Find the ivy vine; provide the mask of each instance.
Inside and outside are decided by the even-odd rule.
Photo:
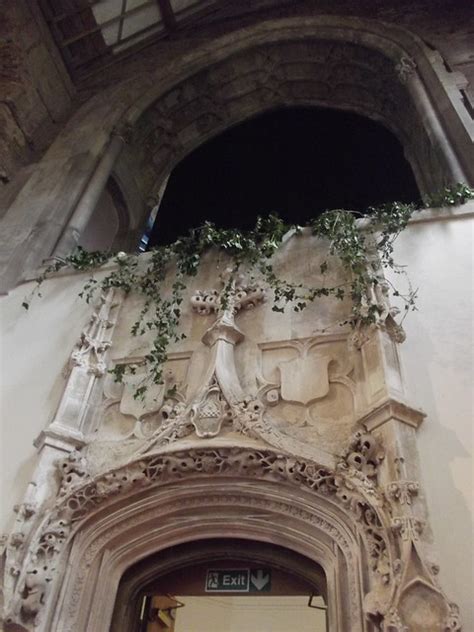
[[[209,222],[198,228],[194,228],[171,244],[153,248],[147,258],[139,254],[88,252],[79,247],[68,257],[52,261],[37,279],[35,288],[22,304],[27,310],[34,295],[41,296],[41,287],[45,280],[66,267],[81,271],[97,270],[106,263],[114,263],[113,268],[97,278],[93,274],[85,283],[79,295],[89,303],[98,291],[104,292],[111,288],[121,289],[125,294],[136,293],[143,298],[143,306],[131,330],[132,336],[141,336],[148,332],[154,333],[151,347],[144,359],[146,375],[134,394],[137,399],[143,397],[150,383],[163,383],[163,369],[169,345],[187,337],[179,329],[183,298],[188,278],[196,276],[204,253],[213,247],[222,251],[230,258],[232,272],[220,297],[220,310],[226,309],[233,280],[242,267],[261,278],[273,290],[274,300],[272,310],[283,313],[287,305],[297,313],[320,297],[333,297],[340,300],[350,297],[352,304],[351,314],[343,323],[355,327],[376,322],[383,309],[378,298],[381,284],[386,282],[381,271],[385,267],[400,275],[405,271],[393,259],[394,242],[407,225],[414,212],[422,207],[409,203],[394,202],[367,209],[365,214],[344,210],[326,211],[310,222],[308,227],[313,235],[329,241],[329,254],[337,257],[347,273],[347,283],[310,287],[278,278],[270,261],[290,229],[297,236],[304,227],[286,224],[279,216],[258,217],[254,230],[222,229]],[[474,190],[463,183],[447,187],[424,200],[424,207],[459,205],[474,197]],[[405,294],[391,285],[391,293],[404,303],[405,314],[415,308],[416,290],[411,289]],[[136,365],[119,364],[110,371],[120,383],[126,373],[136,373]],[[319,267],[323,280],[332,263],[326,259]],[[163,291],[164,281],[173,270],[171,290]]]

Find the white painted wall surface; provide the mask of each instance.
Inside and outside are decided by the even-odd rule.
[[[396,242],[395,258],[397,262],[407,264],[407,271],[414,287],[420,289],[417,303],[418,311],[409,314],[403,324],[408,338],[399,348],[403,367],[408,402],[424,410],[427,416],[419,431],[418,444],[425,487],[436,547],[439,552],[440,578],[447,595],[460,605],[465,630],[474,630],[473,537],[473,466],[472,462],[473,428],[474,349],[473,344],[473,297],[474,293],[473,250],[474,217],[460,216],[453,219],[412,223]],[[461,210],[474,209],[474,203]]]
[[[176,619],[175,632],[326,632],[325,612],[308,606],[308,596],[275,596],[259,597],[218,595],[206,597],[177,597],[185,606],[176,610]],[[321,606],[323,602],[315,599],[315,604]]]
[[[21,502],[28,483],[31,479],[36,463],[36,450],[33,445],[33,441],[52,419],[62,394],[65,383],[63,372],[67,364],[70,353],[86,322],[90,307],[77,296],[82,286],[81,276],[76,274],[58,278],[43,285],[42,298],[35,298],[28,312],[21,305],[23,300],[32,290],[34,283],[22,284],[6,296],[0,297],[0,417],[1,421],[0,450],[0,534],[10,529],[14,515],[12,509],[15,504]]]

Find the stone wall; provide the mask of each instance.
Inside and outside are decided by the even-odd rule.
[[[54,45],[36,3],[23,0],[3,3],[0,24],[0,179],[3,185],[12,184],[2,194],[11,196],[10,189],[17,190],[19,185],[14,181],[22,168],[41,157],[71,113],[75,96],[75,90],[66,72],[59,54]],[[0,216],[4,206],[0,201]]]

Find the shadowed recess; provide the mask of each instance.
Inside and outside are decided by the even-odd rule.
[[[322,108],[289,108],[268,112],[234,126],[194,150],[172,172],[150,238],[149,246],[172,242],[191,227],[198,227],[207,219],[222,227],[253,228],[257,215],[278,214],[287,221],[303,224],[326,209],[341,208],[363,211],[371,205],[398,200],[406,202],[419,200],[420,196],[411,167],[404,156],[403,147],[395,136],[383,126],[365,117],[352,113]]]

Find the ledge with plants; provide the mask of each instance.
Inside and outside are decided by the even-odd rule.
[[[41,294],[41,283],[64,268],[85,271],[95,271],[106,263],[114,264],[97,279],[92,273],[79,294],[89,303],[97,293],[116,287],[128,295],[133,292],[143,298],[143,306],[130,334],[137,337],[151,331],[153,338],[150,349],[145,358],[146,380],[136,391],[136,397],[142,397],[147,389],[146,383],[162,384],[163,370],[169,345],[186,337],[179,329],[182,305],[187,278],[197,276],[203,255],[211,248],[222,250],[230,259],[231,273],[219,298],[221,311],[226,309],[233,281],[243,267],[253,276],[260,277],[273,292],[273,311],[283,312],[287,306],[295,311],[304,310],[307,305],[322,297],[333,297],[338,300],[350,298],[352,306],[351,314],[342,324],[349,324],[355,328],[376,323],[385,308],[380,301],[381,290],[403,301],[405,314],[416,308],[416,289],[403,293],[393,285],[388,286],[382,271],[387,268],[397,274],[405,274],[404,269],[393,260],[394,242],[418,209],[459,205],[474,198],[474,190],[466,185],[457,183],[425,199],[424,206],[395,202],[368,208],[365,214],[341,209],[326,211],[307,224],[312,235],[328,240],[328,254],[337,256],[347,274],[347,283],[309,287],[299,283],[291,283],[277,276],[272,265],[272,258],[290,230],[294,236],[300,234],[303,227],[286,223],[277,216],[259,217],[253,230],[222,229],[209,222],[178,239],[173,244],[155,247],[149,253],[143,266],[143,254],[88,252],[80,248],[65,259],[55,260],[45,268],[30,296],[22,304],[28,310],[33,297]],[[111,371],[120,382],[127,371],[135,372],[134,366],[118,365]],[[173,265],[175,273],[170,292],[163,292],[163,284]],[[324,260],[320,267],[320,281],[324,281],[329,264]]]

